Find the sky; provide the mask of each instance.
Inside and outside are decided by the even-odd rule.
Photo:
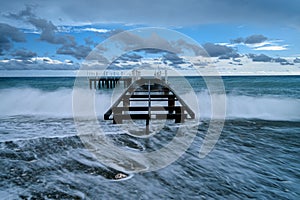
[[[0,9],[0,70],[71,70],[78,69],[89,53],[99,44],[115,34],[131,29],[147,27],[156,27],[174,30],[191,38],[201,45],[211,57],[214,64],[226,71],[234,70],[243,71],[249,69],[260,71],[260,65],[264,72],[275,69],[282,72],[287,71],[300,74],[300,1],[296,0],[171,0],[155,0],[147,1],[141,0],[111,1],[95,0],[78,1],[64,0],[43,1],[33,0],[17,0],[13,1],[2,1]],[[163,61],[169,65],[179,67],[185,62],[183,58],[166,53],[160,54]],[[124,62],[142,58],[146,53],[136,52],[118,59]]]

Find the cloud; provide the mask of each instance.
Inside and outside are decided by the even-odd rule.
[[[65,37],[57,36],[56,37],[55,31],[57,31],[57,27],[50,21],[46,21],[48,20],[38,18],[30,17],[29,19],[28,17],[28,22],[35,26],[40,32],[41,30],[40,39],[40,40],[45,41],[49,43],[56,44],[63,44],[67,42],[67,40]]]
[[[160,54],[168,52],[169,51],[161,50],[163,49],[149,48],[143,48],[141,49],[135,50],[135,52],[142,52],[148,54]]]
[[[286,59],[282,58],[278,57],[280,58],[276,58],[272,59],[275,61],[273,62],[281,63],[288,62]]]
[[[175,44],[178,49],[180,49],[181,53],[186,53],[184,52],[188,49],[193,51],[194,56],[208,56],[206,55],[207,53],[203,50],[205,49],[200,48],[199,45],[192,43],[188,43],[186,40],[180,39],[176,41]]]
[[[110,31],[106,29],[89,28],[83,28],[79,30],[82,31],[87,31],[101,33],[106,33]]]
[[[73,63],[69,60],[61,61],[52,59],[48,57],[36,57],[25,60],[17,59],[4,60],[0,60],[0,70],[74,70],[79,69],[79,65],[77,63]]]
[[[236,50],[231,47],[230,47],[223,45],[215,44],[211,43],[207,43],[203,45],[203,47],[211,57],[228,56],[233,55],[237,55],[236,52]]]
[[[17,13],[11,13],[6,16],[8,17],[24,21],[28,23],[29,23],[34,26],[37,30],[41,31],[40,38],[41,41],[43,41],[47,42],[51,44],[58,44],[62,46],[58,48],[56,52],[57,54],[68,55],[72,56],[78,59],[81,59],[86,57],[91,50],[88,43],[88,46],[81,45],[77,44],[76,40],[75,40],[74,36],[68,35],[59,35],[56,33],[58,30],[57,26],[55,26],[52,22],[42,18],[37,17],[32,11],[32,7],[28,6],[25,6],[27,7],[23,10],[22,10]],[[94,29],[89,29],[96,31]]]
[[[16,19],[18,20],[23,18],[26,17],[35,17],[35,16],[32,12],[32,6],[27,5],[24,10],[22,10],[16,13],[11,13],[11,12],[8,14],[3,16],[5,16],[11,18]]]
[[[125,50],[140,49],[145,49],[145,47],[152,49],[155,47],[161,47],[162,49],[163,50],[178,53],[181,51],[177,48],[169,41],[159,35],[155,30],[150,36],[146,37],[142,37],[136,34],[137,33],[125,32],[121,32],[120,34],[116,35],[116,41],[123,44],[125,48]],[[114,41],[115,37],[112,37],[113,42]]]
[[[8,51],[13,45],[12,42],[24,42],[26,41],[25,36],[25,34],[20,31],[16,28],[7,24],[3,23],[0,23],[0,55],[4,55],[3,54],[4,51]]]
[[[172,65],[177,65],[184,64],[185,62],[184,60],[177,55],[173,53],[169,53],[169,52],[163,55],[163,61],[165,64],[167,60],[168,61],[172,62]]]
[[[152,28],[152,30],[149,30],[149,34],[143,34],[143,31],[124,31],[110,37],[108,41],[112,44],[117,45],[123,51],[142,51],[146,53],[157,53],[172,52],[178,54],[182,54],[192,56],[207,56],[207,53],[193,41],[189,41],[182,37],[178,37],[170,38],[166,37],[166,33],[167,33],[165,29],[156,28]]]
[[[70,55],[78,59],[79,60],[84,58],[93,50],[88,46],[80,45],[74,44],[76,45],[66,45],[61,47],[57,49],[56,53],[59,54],[66,55]]]
[[[26,60],[27,60],[33,57],[35,57],[38,55],[35,52],[29,51],[25,49],[22,49],[18,50],[12,53],[11,55],[14,56],[15,59]]]
[[[289,45],[281,45],[283,46],[275,45],[267,45],[265,46],[254,48],[254,50],[258,50],[263,51],[261,50],[268,51],[280,51],[289,49],[286,47]]]
[[[23,21],[32,25],[39,31],[41,32],[40,37],[40,41],[45,41],[52,44],[64,44],[72,41],[73,40],[69,38],[72,36],[57,36],[55,32],[59,29],[52,23],[52,22],[45,19],[39,18],[32,12],[32,7],[27,5],[24,10],[22,10],[17,13],[8,13],[7,17],[19,20],[23,20]]]
[[[235,39],[231,40],[231,44],[235,45],[236,44],[240,44],[245,45],[253,50],[262,51],[278,51],[287,50],[288,45],[282,45],[278,44],[284,41],[280,40],[267,40],[269,39],[265,36],[260,34],[255,34],[257,35],[252,35],[245,38],[240,37]]]
[[[252,61],[257,62],[271,62],[273,60],[272,57],[270,57],[264,54],[257,55],[255,54],[248,54],[249,58],[252,58]]]
[[[239,37],[230,41],[232,42],[230,43],[235,44],[251,44],[249,45],[259,44],[264,42],[268,39],[267,37],[260,34],[254,34],[256,35],[251,35],[245,38],[241,37]]]
[[[154,25],[188,25],[218,23],[229,23],[242,24],[246,23],[269,24],[278,26],[283,25],[295,25],[299,27],[300,18],[299,7],[299,0],[284,1],[280,0],[249,0],[245,1],[235,0],[229,0],[225,1],[217,0],[213,1],[205,0],[194,1],[190,0],[185,1],[181,0],[175,1],[171,0],[159,1],[161,0],[143,1],[129,0],[125,1],[113,0],[107,1],[91,0],[87,1],[57,0],[49,1],[29,0],[25,3],[38,5],[37,10],[38,14],[58,24],[60,23],[71,24],[110,23],[124,23]],[[0,11],[4,13],[8,10],[19,8],[21,2],[17,1],[2,1]]]
[[[244,43],[247,44],[254,44],[261,43],[267,40],[268,38],[262,35],[251,35],[244,39]]]
[[[247,57],[251,59],[252,59],[253,62],[265,62],[276,63],[280,63],[282,65],[294,65],[295,61],[294,59],[294,61],[279,57],[275,58],[268,56],[264,54],[247,54]]]
[[[238,58],[242,56],[238,53],[236,52],[230,52],[232,53],[228,53],[224,55],[219,56],[219,59],[230,59],[231,58],[235,61],[237,61],[233,59]]]
[[[300,63],[300,59],[299,58],[295,58],[293,62],[296,63]]]
[[[236,44],[244,43],[245,39],[241,37],[231,40],[231,43]]]
[[[128,53],[123,55],[118,59],[117,60],[121,59],[119,60],[125,61],[129,61],[138,62],[139,60],[140,59],[144,57],[135,53]]]

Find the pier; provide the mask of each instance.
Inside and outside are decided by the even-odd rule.
[[[122,78],[118,76],[105,76],[107,77],[95,78],[89,78],[89,85],[90,89],[97,89],[106,88],[108,89],[115,88],[117,84],[123,82],[124,86],[124,88],[126,88],[131,84],[132,80],[132,78]]]
[[[131,83],[131,84],[122,94],[108,110],[104,115],[104,120],[112,120],[114,124],[122,124],[126,120],[146,120],[146,132],[149,132],[149,124],[151,120],[175,120],[175,123],[181,123],[188,119],[195,119],[195,114],[192,110],[176,93],[165,81],[157,78],[142,78]]]
[[[121,71],[121,75],[117,72],[104,72],[104,75],[100,77],[99,76],[100,73],[96,72],[92,73],[93,72],[88,73],[89,87],[91,89],[98,89],[105,88],[110,89],[115,88],[118,84],[123,83],[124,87],[125,88],[129,87],[129,86],[132,82],[141,78],[141,72],[137,70],[132,70],[132,74],[129,76],[123,76],[123,74]]]

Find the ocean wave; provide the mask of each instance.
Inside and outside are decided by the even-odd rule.
[[[226,94],[226,119],[240,119],[238,118],[247,119],[278,120],[287,121],[296,121],[300,120],[300,114],[299,110],[300,106],[300,100],[295,98],[287,98],[283,97],[266,95],[264,96],[252,96],[240,95]],[[198,99],[200,110],[200,118],[211,118],[211,110],[214,109],[211,105],[211,98],[206,92],[202,92],[198,94]],[[222,106],[217,103],[215,106],[217,107]],[[222,97],[217,95],[217,99]]]
[[[72,102],[72,89],[60,89],[53,91],[48,91],[32,88],[14,88],[10,89],[4,89],[0,90],[0,116],[28,115],[58,117],[73,117]],[[227,94],[226,99],[226,119],[239,119],[237,118],[249,119],[278,120],[289,121],[296,121],[300,120],[300,114],[299,110],[300,106],[300,100],[296,98],[287,98],[283,96],[272,96],[268,95],[255,97],[255,96],[238,95],[232,94]],[[197,94],[200,111],[200,118],[206,119],[211,117],[211,98],[206,90]],[[98,117],[102,118],[104,112],[108,109],[112,102],[110,94],[102,94],[96,93],[95,98],[95,106]],[[87,89],[86,94],[91,93],[91,91]],[[81,95],[85,95],[84,91]]]
[[[73,117],[72,100],[73,90],[64,88],[53,91],[46,91],[38,89],[32,88],[14,88],[12,89],[4,89],[0,90],[0,116],[29,115],[39,116],[60,117]],[[105,94],[97,94],[95,102],[100,102],[96,106],[96,113],[104,113],[111,103],[110,96]],[[89,90],[84,91],[79,93],[83,96],[87,96],[92,92]]]

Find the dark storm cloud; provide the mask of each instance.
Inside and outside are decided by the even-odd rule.
[[[142,56],[135,53],[127,53],[129,54],[125,54],[120,57],[121,60],[126,61],[132,61],[136,62],[139,61],[140,58],[141,60]]]
[[[247,54],[248,58],[252,59],[253,62],[271,62],[280,63],[282,65],[294,65],[294,63],[293,62],[289,62],[289,61],[283,58],[278,57],[276,58],[271,57],[264,54],[258,54],[260,55],[254,54]]]
[[[78,59],[79,60],[84,58],[90,53],[92,49],[90,47],[81,45],[66,45],[57,49],[56,53],[58,54],[69,55],[70,55]]]
[[[184,64],[185,62],[184,60],[177,55],[173,53],[167,53],[163,55],[163,59],[164,63],[166,61],[171,61],[173,65]]]
[[[203,45],[203,47],[211,57],[216,57],[228,55],[235,55],[236,52],[234,48],[228,47],[224,45],[215,44],[211,43],[207,43]]]
[[[111,42],[116,43],[123,48],[124,51],[143,51],[146,53],[153,53],[172,52],[178,54],[182,54],[192,56],[207,56],[206,52],[198,45],[196,43],[180,38],[175,40],[171,40],[163,35],[166,33],[159,28],[154,28],[149,35],[145,37],[145,36],[142,37],[139,33],[135,32],[128,31],[124,31],[112,36],[109,40]]]
[[[260,34],[254,34],[256,35],[252,35],[245,38],[240,37],[235,39],[231,40],[231,43],[238,44],[242,43],[247,44],[256,44],[261,43],[267,40],[268,39],[267,37]]]
[[[162,50],[177,53],[181,53],[181,49],[177,47],[179,46],[171,43],[165,38],[160,35],[159,29],[154,29],[154,30],[150,36],[146,37],[142,37],[137,34],[133,32],[122,32],[112,37],[111,41],[117,42],[123,45],[124,45],[124,50],[127,51],[135,50],[144,49],[147,47],[147,49],[153,49],[159,46]]]
[[[240,37],[232,40],[231,39],[231,43],[239,44],[240,43],[244,43],[244,38]]]
[[[150,54],[153,54],[166,53],[167,51],[161,49],[151,48],[146,48],[142,49],[134,50],[137,52],[142,52]]]
[[[74,36],[68,35],[59,35],[56,33],[58,29],[51,21],[41,18],[37,17],[33,12],[31,6],[25,6],[27,7],[23,10],[22,10],[17,13],[10,13],[6,16],[8,17],[20,20],[22,20],[34,26],[37,30],[41,31],[40,38],[41,41],[43,41],[47,42],[51,44],[58,44],[62,46],[58,48],[56,52],[58,54],[69,55],[79,59],[85,58],[91,50],[91,49],[88,44],[88,46],[81,45],[77,44],[76,40],[75,40]],[[89,42],[88,39],[87,42]]]
[[[258,62],[270,62],[274,59],[273,58],[268,56],[264,54],[257,55],[255,54],[250,54],[247,56],[253,60],[251,61]]]
[[[276,24],[293,25],[300,26],[300,14],[299,9],[300,5],[298,0],[291,0],[287,1],[277,0],[215,0],[180,0],[176,1],[172,0],[155,0],[149,1],[129,0],[125,1],[115,0],[90,0],[86,1],[60,0],[47,1],[33,0],[27,0],[26,4],[38,5],[39,9],[39,14],[44,14],[46,19],[61,21],[84,23],[92,23],[103,22],[110,23],[114,22],[159,25],[188,25],[214,23],[247,23]],[[0,11],[4,12],[11,9],[19,8],[23,1],[2,1]],[[26,9],[22,14],[28,14]]]
[[[280,58],[276,58],[272,59],[275,61],[273,62],[282,63],[288,62],[286,59],[282,58],[278,57]]]
[[[56,30],[57,32],[57,27],[50,21],[46,21],[48,20],[38,18],[30,17],[29,19],[28,17],[28,22],[32,24],[34,26],[39,30],[41,31],[40,40],[45,41],[49,43],[56,44],[64,44],[67,42],[68,42],[66,38],[61,36],[57,36],[55,32]]]
[[[26,42],[25,37],[24,33],[23,33],[16,28],[7,24],[3,23],[0,23],[0,55],[3,55],[3,52],[8,50],[13,46],[12,42]]]
[[[35,17],[35,16],[32,12],[32,6],[27,5],[24,10],[22,10],[16,13],[11,13],[11,12],[8,14],[4,16],[15,19],[21,19],[25,17],[32,16],[30,17]]]
[[[262,35],[254,35],[250,36],[246,38],[245,39],[244,43],[247,44],[252,44],[261,43],[267,40],[267,37],[266,37]]]
[[[78,60],[83,59],[92,51],[90,45],[83,45],[77,44],[74,37],[69,35],[67,35],[63,38],[66,40],[62,43],[62,46],[58,48],[56,52],[57,54],[68,55],[72,56],[78,59]]]
[[[233,58],[233,59],[241,57],[241,55],[236,52],[231,52],[229,53],[228,53],[224,55],[219,56],[219,59],[229,59]]]
[[[35,52],[29,51],[25,49],[21,49],[19,50],[18,50],[14,52],[11,54],[14,58],[23,60],[27,60],[33,57],[35,57],[38,55]]]
[[[55,32],[57,31],[57,28],[52,22],[42,18],[37,17],[32,11],[32,7],[27,5],[24,10],[22,10],[17,13],[8,13],[7,17],[19,20],[22,20],[34,26],[37,30],[41,31],[40,38],[40,40],[45,41],[52,44],[65,44],[71,42],[70,37],[66,36],[57,36]]]
[[[293,62],[296,63],[300,63],[300,59],[299,58],[295,58]]]

